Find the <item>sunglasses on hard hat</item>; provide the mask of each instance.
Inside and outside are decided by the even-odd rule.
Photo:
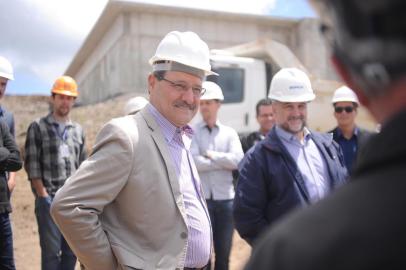
[[[342,107],[338,107],[338,106],[334,108],[335,112],[338,113],[342,113],[344,111],[347,113],[352,113],[354,111],[354,107],[350,106]]]

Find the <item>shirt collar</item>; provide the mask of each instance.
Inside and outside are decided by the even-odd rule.
[[[200,121],[196,124],[201,127],[205,127],[207,125],[205,121],[203,120]],[[220,121],[221,120],[217,119],[214,126],[218,126],[221,125]]]
[[[197,124],[197,126],[194,126],[199,128],[201,129],[205,128],[208,129],[208,126],[205,121],[202,120],[202,121]],[[221,124],[219,119],[217,119],[215,124],[213,128],[219,128]]]
[[[154,117],[158,124],[161,128],[163,132],[165,138],[167,142],[169,142],[173,140],[177,132],[181,132],[186,135],[190,138],[194,135],[193,130],[189,125],[182,126],[184,127],[179,127],[179,128],[174,125],[168,120],[151,104],[147,104],[147,107],[149,111]]]
[[[343,133],[341,129],[338,127],[337,128],[337,137],[343,137]],[[359,128],[356,126],[353,131],[353,136],[358,136],[359,132]]]
[[[282,139],[286,141],[290,142],[294,141],[299,142],[296,136],[293,134],[281,128],[280,126],[276,125],[275,129],[278,136]],[[310,130],[306,127],[305,126],[303,130],[304,134],[304,140],[305,142],[309,140],[311,138],[311,134]]]
[[[60,123],[57,121],[55,119],[52,113],[49,113],[46,118],[46,120],[47,120],[49,124],[56,126],[59,126]],[[70,119],[65,123],[64,123],[66,127],[73,126],[73,124],[71,120]]]

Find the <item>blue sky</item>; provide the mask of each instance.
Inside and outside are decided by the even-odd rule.
[[[37,94],[48,95],[53,82],[56,77],[64,73],[69,64],[99,16],[108,0],[15,0],[11,1],[0,1],[0,9],[3,13],[0,17],[0,30],[2,42],[0,44],[0,55],[5,56],[14,66],[15,80],[10,82],[6,93],[10,95],[16,95]],[[218,10],[232,12],[258,14],[267,14],[280,17],[298,18],[315,16],[306,0],[256,0],[246,1],[224,0],[133,0],[133,1]]]

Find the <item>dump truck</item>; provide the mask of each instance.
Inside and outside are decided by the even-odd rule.
[[[312,86],[316,93],[316,99],[308,105],[308,124],[310,128],[320,131],[327,131],[333,128],[336,124],[333,114],[331,100],[334,90],[344,84],[336,80],[326,80],[312,75],[290,49],[285,45],[268,38],[264,38],[252,42],[218,50],[211,50],[211,63],[213,71],[219,74],[219,76],[209,76],[207,80],[216,82],[221,86],[225,98],[219,113],[219,119],[223,124],[231,126],[241,135],[257,130],[259,127],[256,120],[256,103],[261,99],[267,97],[270,83],[274,74],[282,68],[289,67],[295,67],[300,69],[308,74],[312,83]],[[370,129],[374,129],[376,125],[366,110],[360,108],[357,122],[362,126]],[[191,123],[199,121],[202,117],[198,113]]]

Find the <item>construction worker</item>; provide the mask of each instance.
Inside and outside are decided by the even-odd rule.
[[[82,161],[86,159],[85,136],[81,126],[70,119],[70,112],[78,95],[77,84],[71,77],[65,76],[57,78],[52,88],[50,101],[52,110],[48,115],[32,122],[28,128],[25,146],[25,161],[24,166],[33,190],[35,198],[35,214],[37,219],[41,250],[41,260],[42,270],[66,269],[67,270],[75,268],[76,258],[50,216],[50,205],[54,198],[55,194],[65,183],[66,179],[72,175],[78,168]]]
[[[312,131],[306,127],[307,117],[307,103],[315,98],[308,76],[302,71],[295,68],[283,68],[274,75],[270,86],[269,97],[272,101],[272,107],[276,125],[271,130],[266,139],[258,143],[253,150],[247,153],[239,168],[239,175],[234,205],[234,217],[236,228],[242,238],[252,245],[267,228],[296,207],[313,204],[331,193],[334,188],[341,185],[346,181],[347,173],[339,147],[329,135]]]
[[[8,173],[17,171],[21,169],[22,163],[19,151],[14,139],[10,132],[8,127],[4,119],[0,119],[0,269],[10,269],[15,270],[15,266],[13,252],[13,245],[12,230],[9,215],[11,211],[10,199],[11,191],[8,184]]]
[[[406,124],[406,27],[405,20],[406,6],[404,0],[366,1],[362,0],[340,1],[330,0],[311,0],[321,19],[321,28],[332,55],[334,66],[349,87],[354,90],[361,102],[382,126],[380,133],[372,136],[363,149],[362,155],[353,171],[350,182],[319,203],[300,212],[294,213],[271,229],[262,239],[246,268],[252,270],[276,269],[281,270],[295,269],[308,270],[342,269],[350,270],[391,269],[406,269],[406,219],[405,215],[406,195]]]
[[[14,140],[15,138],[15,126],[14,117],[12,113],[4,108],[1,104],[1,101],[4,97],[8,82],[11,80],[14,80],[14,75],[13,68],[10,62],[4,57],[0,55],[0,120],[4,120],[8,129]],[[0,232],[0,240],[3,239],[5,240],[1,242],[9,245],[0,248],[0,262],[4,252],[4,258],[11,258],[9,265],[9,268],[5,267],[5,269],[14,269],[13,249],[12,234],[12,230],[9,218],[9,214],[10,209],[8,210],[0,211],[1,219],[0,223],[4,224],[2,225],[5,231]],[[7,187],[9,192],[8,199],[8,203],[9,205],[10,196],[15,187],[16,183],[16,173],[11,171],[5,173],[7,180]]]
[[[14,75],[13,68],[10,62],[4,57],[0,56],[0,119],[4,119],[6,123],[13,138],[15,138],[15,123],[13,113],[7,110],[1,105],[1,101],[4,97],[8,82],[11,80],[14,80]],[[15,187],[16,183],[16,176],[15,172],[8,172],[8,186],[11,193]]]
[[[195,33],[172,31],[161,40],[154,55],[149,62],[152,66],[152,71],[148,77],[149,104],[136,114],[114,119],[105,125],[98,134],[92,154],[58,192],[53,202],[51,211],[54,219],[82,264],[87,269],[108,270],[119,269],[203,269],[208,263],[211,254],[212,238],[209,215],[201,187],[200,179],[190,152],[192,129],[188,124],[195,115],[199,107],[200,98],[205,91],[202,84],[208,74],[212,74],[207,44]]]
[[[4,97],[8,82],[15,79],[14,78],[13,68],[10,62],[5,58],[1,56],[0,57],[0,102],[3,97]],[[0,103],[0,118],[4,118],[6,122],[9,127],[11,133],[15,138],[15,129],[14,118],[12,113],[8,111],[3,107],[2,107]]]
[[[134,97],[129,100],[128,101],[125,106],[123,112],[124,110],[124,115],[129,115],[134,114],[141,110],[142,109],[149,103],[148,100],[141,96],[136,96],[138,97]]]
[[[195,134],[192,142],[191,151],[202,182],[203,189],[211,220],[213,232],[215,259],[214,270],[221,270],[229,269],[229,257],[231,249],[232,239],[234,227],[233,225],[232,212],[233,199],[235,194],[234,189],[232,171],[237,169],[238,164],[244,156],[237,132],[232,128],[221,123],[218,118],[218,113],[224,98],[222,91],[219,85],[210,81],[203,82],[203,87],[206,91],[200,101],[200,110],[203,120],[196,125],[195,129]]]
[[[271,100],[266,98],[267,99],[261,99],[256,105],[256,118],[259,125],[259,130],[251,133],[241,138],[241,143],[243,148],[244,154],[253,146],[258,142],[266,138],[267,135],[273,126],[275,122],[273,115],[272,108],[272,104]]]
[[[348,172],[351,174],[353,166],[356,160],[359,148],[361,148],[367,141],[373,133],[357,126],[355,121],[359,104],[357,96],[351,89],[346,86],[342,86],[335,91],[332,99],[332,103],[334,108],[334,116],[337,121],[337,127],[328,132],[333,134],[333,138],[340,146],[343,152],[345,164]]]

